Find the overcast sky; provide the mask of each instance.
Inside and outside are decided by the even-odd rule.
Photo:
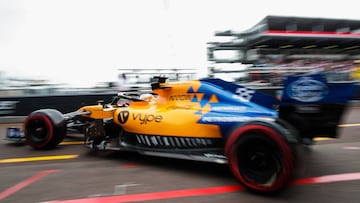
[[[212,37],[215,31],[220,30],[234,29],[239,31],[248,29],[267,15],[275,15],[353,19],[360,19],[359,2],[354,0],[328,1],[320,0],[316,1],[310,0],[293,1],[289,0],[252,0],[248,1],[236,0],[0,0],[0,70],[10,75],[33,77],[69,83],[75,86],[90,86],[99,82],[117,80],[117,68],[196,68],[205,70],[207,67],[206,44]]]

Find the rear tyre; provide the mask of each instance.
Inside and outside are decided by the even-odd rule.
[[[28,144],[32,147],[36,149],[40,149],[42,150],[55,148],[64,138],[66,134],[66,122],[62,113],[56,110],[52,109],[41,109],[43,110],[38,110],[31,113],[26,119],[24,123],[24,130],[25,138]]]
[[[290,181],[292,177],[295,161],[295,155],[291,146],[287,141],[282,133],[282,130],[278,130],[271,126],[259,124],[250,124],[239,127],[232,132],[225,146],[225,153],[228,159],[230,168],[237,179],[243,186],[251,191],[266,194],[270,194],[275,193],[283,189]]]

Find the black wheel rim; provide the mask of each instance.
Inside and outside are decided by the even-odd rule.
[[[266,139],[261,139],[260,140],[258,136],[256,139],[249,139],[240,146],[237,153],[238,165],[241,174],[244,179],[250,183],[255,185],[268,186],[272,186],[276,181],[278,177],[281,172],[281,161],[280,152],[276,148],[275,143],[271,143],[271,141]]]
[[[30,121],[29,120],[27,127],[27,131],[29,135],[29,137],[31,137],[32,142],[36,143],[40,143],[45,141],[48,135],[48,127],[45,121],[40,119],[35,119]]]

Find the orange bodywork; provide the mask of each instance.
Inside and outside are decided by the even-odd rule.
[[[103,107],[102,105],[88,106],[83,107],[78,111],[87,111],[91,112],[90,114],[85,116],[97,119],[113,118],[114,122],[119,125],[128,132],[140,134],[189,137],[220,138],[222,137],[220,129],[217,125],[197,123],[203,113],[210,111],[210,105],[204,105],[202,108],[199,102],[193,102],[196,96],[195,100],[200,101],[203,96],[203,93],[187,93],[190,87],[196,92],[200,85],[200,81],[188,81],[186,82],[181,82],[171,83],[171,87],[167,87],[168,83],[161,84],[162,88],[152,90],[158,96],[148,101],[133,101],[126,107]],[[218,102],[216,97],[214,94],[208,102]]]
[[[112,118],[116,109],[117,108],[112,107],[108,108],[104,108],[103,105],[102,105],[98,104],[100,105],[85,106],[79,109],[78,111],[83,112],[91,112],[88,114],[86,114],[82,116],[87,117],[95,119],[103,119]]]

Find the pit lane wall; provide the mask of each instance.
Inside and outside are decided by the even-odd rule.
[[[33,111],[40,109],[49,108],[56,109],[64,113],[68,113],[76,110],[83,106],[97,104],[101,99],[105,103],[110,103],[115,95],[117,93],[97,93],[95,94],[81,94],[63,95],[41,96],[28,96],[0,97],[0,123],[11,123],[22,122],[24,118],[28,115]],[[274,96],[278,96],[280,88],[267,88],[263,89],[256,89],[263,92]],[[356,98],[352,101],[350,103],[351,106],[360,106],[360,88],[358,88],[358,92]]]
[[[27,116],[33,111],[40,109],[49,108],[56,109],[64,113],[68,113],[76,110],[83,106],[97,104],[101,99],[105,103],[110,103],[115,95],[117,93],[97,93],[95,94],[81,94],[63,95],[41,96],[28,96],[0,97],[0,123],[7,122],[16,122],[23,117]]]

